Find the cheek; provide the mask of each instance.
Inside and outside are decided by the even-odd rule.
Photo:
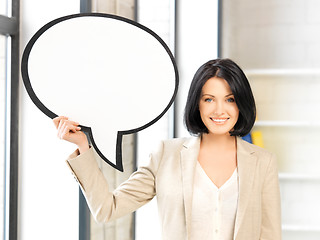
[[[237,121],[239,117],[239,111],[237,107],[235,110],[235,114]]]
[[[207,111],[208,113],[208,108],[203,105],[205,104],[200,103],[199,106],[199,111],[201,116],[206,114]]]
[[[235,105],[234,105],[230,107],[229,112],[231,114],[238,119],[239,114],[239,110],[237,106]]]
[[[200,116],[203,122],[204,118],[205,114],[206,116],[205,109],[201,107],[200,107],[199,108]]]

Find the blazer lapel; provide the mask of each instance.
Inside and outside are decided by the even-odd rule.
[[[181,162],[182,178],[183,190],[184,200],[184,204],[186,219],[186,225],[188,240],[190,235],[191,219],[192,201],[193,193],[193,184],[194,178],[195,168],[199,153],[200,145],[200,138],[190,138],[183,144],[183,148],[181,152]]]
[[[234,235],[235,240],[242,222],[250,196],[254,179],[254,175],[257,161],[256,156],[253,154],[254,152],[248,143],[244,142],[241,138],[237,138],[237,160],[239,180],[239,195],[237,212],[236,217]],[[200,147],[200,137],[196,138],[191,138],[186,141],[183,145],[183,149],[181,151],[181,161],[182,179],[183,187],[184,203],[186,222],[187,235],[189,240],[191,225],[191,214],[192,208],[193,188],[195,168],[199,153]]]
[[[237,212],[236,217],[234,235],[234,239],[236,239],[237,234],[241,225],[248,203],[252,189],[254,178],[255,169],[257,164],[257,157],[253,154],[254,152],[248,143],[244,142],[245,141],[237,137],[237,161],[239,180],[239,195]]]

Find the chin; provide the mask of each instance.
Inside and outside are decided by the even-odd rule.
[[[214,130],[210,131],[209,129],[209,134],[218,135],[216,136],[221,136],[225,135],[230,136],[230,133],[231,129],[226,131],[216,130]]]

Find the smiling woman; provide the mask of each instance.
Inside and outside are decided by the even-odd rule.
[[[256,110],[254,98],[248,81],[245,75],[239,66],[230,59],[220,59],[209,61],[201,66],[195,74],[192,82],[190,88],[185,110],[185,114],[184,118],[185,124],[189,132],[195,135],[198,135],[204,133],[209,133],[207,126],[202,120],[199,110],[199,105],[203,99],[204,94],[210,95],[212,98],[204,98],[210,101],[217,100],[215,94],[219,93],[220,98],[226,98],[224,102],[229,103],[228,106],[235,106],[233,102],[234,100],[239,111],[239,115],[233,130],[229,132],[233,136],[243,136],[247,135],[253,126],[256,118]],[[219,81],[207,81],[215,77],[221,80]],[[215,88],[219,86],[219,91]],[[210,92],[215,89],[214,93]]]
[[[204,85],[202,89],[202,95],[200,100],[199,107],[200,114],[202,121],[207,128],[209,132],[217,134],[228,134],[232,130],[236,123],[238,119],[239,114],[239,110],[237,106],[232,92],[226,80],[217,77],[213,77],[208,80]]]
[[[280,197],[277,169],[275,156],[266,150],[245,142],[239,136],[246,135],[252,127],[255,119],[255,105],[250,86],[246,77],[236,63],[229,59],[218,59],[207,62],[199,68],[191,84],[186,107],[186,123],[189,131],[198,136],[189,138],[179,138],[162,141],[157,149],[150,154],[149,162],[132,174],[128,180],[123,183],[113,191],[109,189],[107,181],[101,172],[94,157],[94,152],[83,134],[77,128],[78,124],[63,117],[54,118],[54,123],[61,138],[77,145],[78,149],[72,153],[67,161],[71,170],[79,183],[92,213],[96,220],[100,222],[109,222],[134,211],[149,202],[156,196],[161,224],[163,239],[223,239],[227,240],[268,239],[281,240]],[[209,197],[198,197],[201,195]]]

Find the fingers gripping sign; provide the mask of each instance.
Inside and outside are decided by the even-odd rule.
[[[178,73],[175,61],[168,47],[155,33],[140,24],[124,18],[112,15],[92,13],[66,16],[52,21],[41,28],[31,39],[24,50],[21,67],[24,84],[29,95],[37,107],[50,118],[55,118],[54,123],[59,122],[57,126],[60,139],[67,139],[75,135],[69,133],[76,133],[80,130],[87,132],[93,146],[102,159],[117,169],[123,172],[122,163],[121,143],[123,135],[137,132],[151,125],[161,118],[172,104],[177,93],[178,83]],[[56,118],[58,116],[67,116],[78,122],[74,122],[65,117]]]
[[[69,120],[67,117],[61,116],[53,119],[53,123],[54,123],[57,129],[57,134],[59,138],[73,143],[79,146],[80,153],[88,149],[88,143],[86,135],[82,132],[80,131],[82,127],[79,127],[79,123]]]

